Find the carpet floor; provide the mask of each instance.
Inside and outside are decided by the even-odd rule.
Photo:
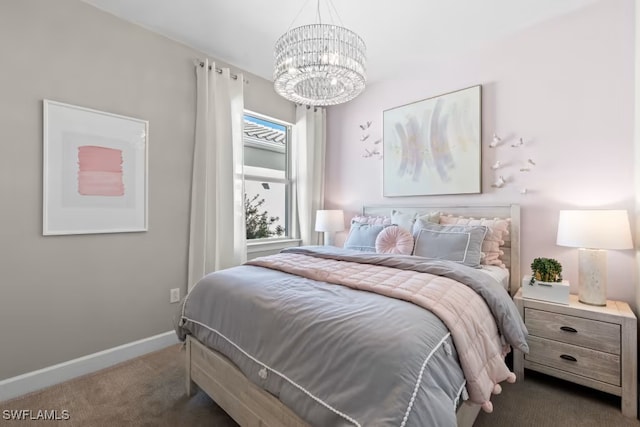
[[[167,348],[98,372],[85,376],[15,399],[0,403],[0,426],[33,426],[49,425],[90,427],[95,426],[195,426],[236,427],[236,423],[219,408],[207,395],[200,391],[190,399],[185,396],[184,362],[185,354],[178,345]],[[526,381],[513,384],[505,384],[503,393],[493,398],[495,410],[492,414],[480,414],[474,427],[516,426],[520,427],[593,426],[640,427],[640,421],[623,417],[619,409],[620,399],[615,397],[543,375],[527,372]],[[55,421],[17,420],[6,420],[7,411],[17,411],[30,410],[30,416],[37,417],[39,410],[56,411],[59,417],[68,410],[68,420]]]

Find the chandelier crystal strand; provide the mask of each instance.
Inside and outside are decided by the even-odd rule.
[[[329,24],[312,24],[293,28],[279,38],[275,46],[274,86],[277,93],[289,100],[299,104],[315,106],[323,106],[334,105],[346,102],[354,98],[364,90],[366,79],[366,47],[364,41],[352,31],[340,26]]]

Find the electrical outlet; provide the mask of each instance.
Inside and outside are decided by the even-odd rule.
[[[180,301],[180,289],[178,288],[174,288],[170,290],[170,303],[176,303]]]

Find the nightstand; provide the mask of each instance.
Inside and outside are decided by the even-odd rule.
[[[566,305],[524,298],[520,289],[513,298],[529,332],[528,342],[530,351],[526,356],[520,351],[514,350],[514,370],[518,380],[524,380],[524,368],[530,369],[619,396],[622,401],[622,411],[625,416],[637,418],[637,320],[627,303],[608,300],[606,306],[600,307],[579,303],[577,295],[570,295],[570,304]]]

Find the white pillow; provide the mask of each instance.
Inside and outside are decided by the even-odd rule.
[[[416,218],[416,214],[403,213],[403,212],[394,209],[391,213],[391,223],[407,231],[411,232]]]

